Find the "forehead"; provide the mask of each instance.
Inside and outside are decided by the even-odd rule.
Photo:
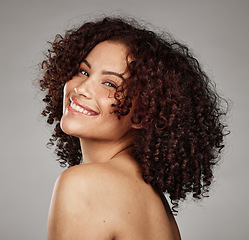
[[[124,72],[127,66],[127,56],[128,52],[126,47],[124,44],[117,42],[109,41],[105,41],[96,45],[91,51],[86,58],[86,59],[90,64],[92,68],[96,68],[100,70],[107,70],[121,72],[119,73]]]

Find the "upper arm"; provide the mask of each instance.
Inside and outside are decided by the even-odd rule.
[[[104,220],[106,213],[104,209],[99,202],[97,194],[95,197],[96,188],[92,187],[87,175],[83,177],[79,168],[75,167],[67,170],[60,175],[56,182],[49,212],[47,235],[47,240],[66,240],[71,239],[75,240],[80,239],[111,239],[110,227]]]

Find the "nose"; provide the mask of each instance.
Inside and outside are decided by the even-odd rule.
[[[85,80],[79,84],[74,88],[75,93],[80,96],[82,96],[86,98],[90,98],[89,99],[92,97],[91,88],[92,88],[89,79]]]

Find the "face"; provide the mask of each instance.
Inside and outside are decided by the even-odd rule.
[[[127,77],[127,60],[126,62],[127,51],[126,47],[120,43],[106,41],[98,44],[89,54],[80,65],[78,74],[66,83],[64,89],[63,116],[61,120],[61,128],[66,133],[81,138],[86,138],[102,140],[114,140],[118,141],[131,131],[132,125],[131,121],[132,111],[126,116],[124,116],[119,120],[112,110],[111,104],[115,102],[114,94],[116,91],[117,86],[121,85],[124,78]]]

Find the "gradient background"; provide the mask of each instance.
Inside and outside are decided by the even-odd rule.
[[[54,183],[58,175],[62,170],[55,161],[54,152],[44,147],[51,132],[40,115],[41,105],[41,95],[33,85],[33,80],[39,77],[39,73],[37,65],[43,58],[43,53],[47,48],[47,40],[52,41],[55,35],[90,17],[105,13],[125,12],[136,17],[144,19],[161,28],[170,32],[177,38],[190,45],[211,77],[216,81],[219,92],[226,98],[233,102],[229,120],[231,132],[227,140],[227,147],[220,165],[216,172],[215,182],[209,198],[197,203],[192,201],[188,201],[181,205],[177,219],[182,236],[184,240],[213,240],[248,239],[249,233],[248,207],[249,199],[248,179],[249,165],[248,157],[249,89],[248,75],[249,65],[249,50],[248,46],[249,30],[249,0],[188,0],[182,1],[152,0],[114,0],[44,0],[40,1],[30,0],[0,0],[0,95],[1,105],[0,132],[1,136],[0,149],[1,158],[0,179],[0,240],[41,240],[46,238],[46,229],[48,209]]]

